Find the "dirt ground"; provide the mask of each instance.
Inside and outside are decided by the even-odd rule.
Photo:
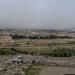
[[[39,75],[61,75],[70,74],[74,74],[75,75],[75,67],[62,67],[52,66],[48,66],[50,67],[45,67],[45,68],[41,70]]]

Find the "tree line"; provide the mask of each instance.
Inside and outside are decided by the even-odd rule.
[[[43,51],[39,50],[39,53],[38,51],[36,52],[32,50],[31,49],[31,53],[29,50],[23,50],[19,49],[19,50],[15,48],[11,48],[12,51],[24,54],[36,55],[40,56],[38,55],[49,57],[49,56],[52,57],[68,57],[75,56],[75,50],[67,49],[57,49],[53,50]]]
[[[18,35],[12,35],[10,36],[14,39],[22,39],[26,38],[31,39],[54,39],[61,38],[59,39],[69,38],[73,38],[69,36],[60,36],[54,35],[44,36],[37,35],[35,36],[36,35],[32,36]]]

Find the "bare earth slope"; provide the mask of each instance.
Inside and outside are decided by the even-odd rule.
[[[51,67],[46,67],[41,71],[39,75],[60,75],[71,74],[75,74],[75,67],[61,67],[49,66]]]

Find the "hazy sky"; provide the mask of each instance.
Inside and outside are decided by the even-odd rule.
[[[75,26],[75,0],[0,0],[0,28],[10,27],[27,28],[59,28],[70,27]]]

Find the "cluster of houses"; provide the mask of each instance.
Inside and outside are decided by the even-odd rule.
[[[8,46],[12,45],[14,41],[11,37],[12,36],[7,35],[3,36],[5,35],[1,36],[0,37],[0,45],[3,46]]]

